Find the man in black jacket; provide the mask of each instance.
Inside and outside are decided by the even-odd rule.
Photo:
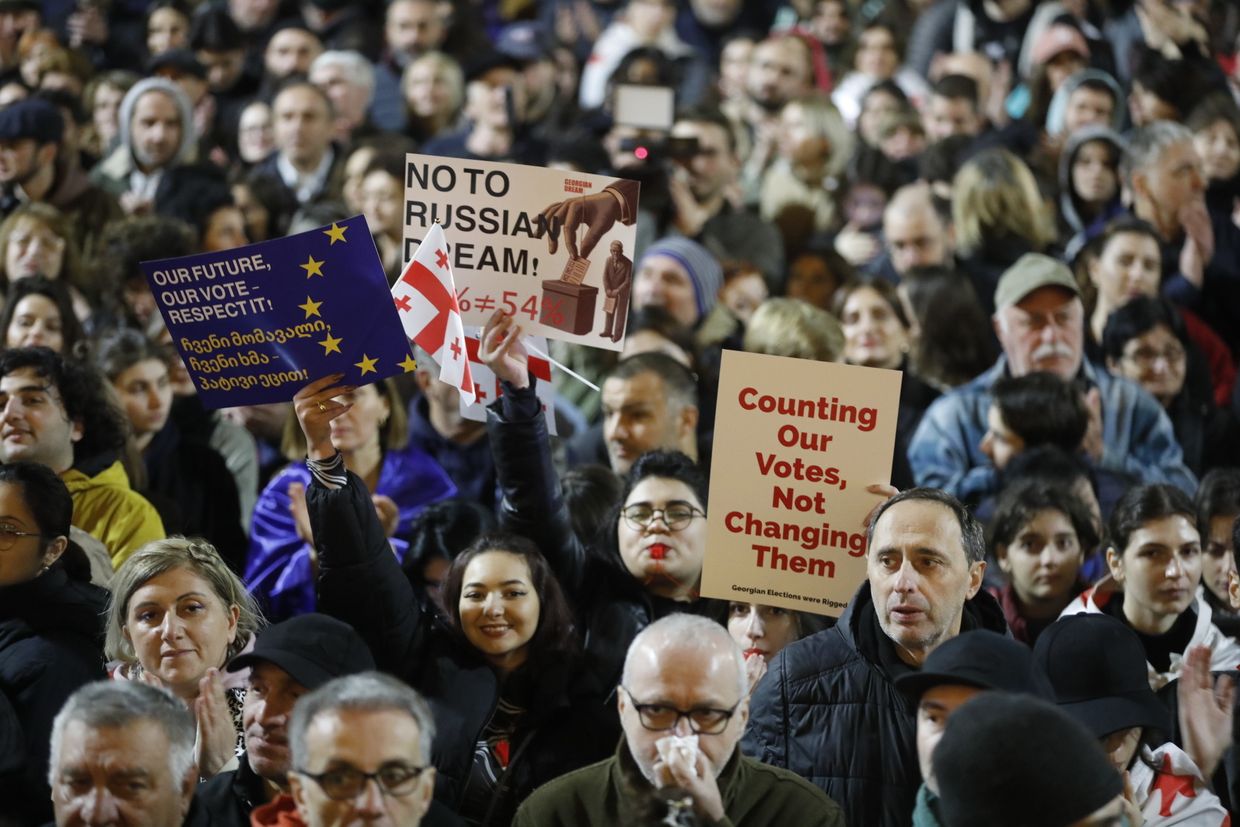
[[[985,569],[983,529],[956,499],[938,490],[918,488],[901,493],[880,506],[869,527],[866,580],[835,627],[789,645],[774,659],[751,699],[751,721],[742,745],[746,753],[765,762],[792,770],[819,786],[845,809],[847,823],[892,827],[909,824],[920,777],[916,747],[914,710],[893,683],[897,677],[916,671],[935,647],[965,630],[981,628],[1007,632],[998,602],[980,590]]]
[[[287,775],[292,765],[286,727],[296,699],[337,677],[374,669],[374,661],[363,639],[348,624],[326,615],[310,613],[291,618],[261,631],[252,650],[233,659],[227,667],[230,672],[250,667],[243,710],[246,750],[239,760],[238,770],[221,773],[199,786],[194,807],[207,815],[211,825],[249,827],[251,811],[288,792]]]

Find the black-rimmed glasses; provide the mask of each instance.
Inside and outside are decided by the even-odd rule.
[[[670,502],[663,508],[655,508],[646,503],[637,503],[622,509],[621,514],[628,525],[635,531],[640,531],[648,527],[657,516],[661,516],[669,530],[678,531],[686,528],[695,517],[705,517],[705,512],[685,502]]]
[[[696,734],[714,735],[723,731],[743,700],[741,699],[729,709],[722,709],[707,707],[700,707],[689,710],[681,710],[668,705],[639,703],[630,690],[622,685],[620,687],[629,697],[643,727],[652,731],[660,732],[674,730],[682,718],[688,719],[691,730]]]
[[[410,794],[416,789],[418,779],[429,767],[414,767],[399,763],[383,765],[376,772],[366,773],[352,767],[329,770],[318,774],[301,769],[295,771],[314,780],[329,798],[340,801],[356,798],[363,790],[369,781],[374,780],[384,794],[400,797]]]

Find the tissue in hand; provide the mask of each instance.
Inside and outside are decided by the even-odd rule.
[[[679,775],[697,777],[697,759],[699,748],[698,735],[693,734],[686,736],[668,735],[656,741],[656,748],[661,761],[671,770],[675,770]]]

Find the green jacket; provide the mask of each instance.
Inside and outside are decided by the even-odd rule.
[[[534,792],[518,810],[512,827],[645,827],[659,823],[661,816],[651,816],[643,805],[652,801],[651,789],[636,766],[626,743],[622,741],[616,755],[611,758],[567,774],[546,784]],[[818,788],[789,771],[767,765],[743,755],[738,748],[717,779],[726,815],[715,827],[844,827],[842,810]]]

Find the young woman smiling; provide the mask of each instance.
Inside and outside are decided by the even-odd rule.
[[[578,656],[571,612],[557,581],[537,547],[527,539],[508,533],[486,533],[454,559],[442,589],[446,621],[419,597],[401,571],[365,484],[349,470],[333,442],[332,422],[349,411],[336,376],[312,382],[296,394],[293,407],[305,437],[312,483],[307,490],[308,515],[319,559],[319,610],[352,624],[368,642],[380,669],[401,676],[424,694],[434,710],[437,727],[434,749],[439,797],[473,825],[508,825],[519,803],[539,784],[608,755],[619,737],[614,708],[603,703],[612,688],[594,680],[589,665]]]

